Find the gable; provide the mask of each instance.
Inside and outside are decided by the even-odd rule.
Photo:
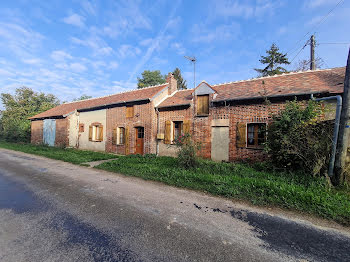
[[[195,90],[195,95],[206,95],[215,93],[215,91],[205,82],[201,82],[197,87]]]

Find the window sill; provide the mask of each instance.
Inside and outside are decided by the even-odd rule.
[[[116,144],[116,146],[124,146],[126,144]]]
[[[101,142],[103,141],[91,140],[93,141],[89,141],[92,142]]]
[[[262,146],[246,146],[246,149],[259,150],[264,150],[264,147]]]
[[[210,115],[208,114],[197,114],[196,117],[207,117]]]

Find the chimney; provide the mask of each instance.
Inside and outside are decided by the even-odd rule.
[[[176,90],[177,92],[177,81],[172,73],[170,72],[167,77],[166,80],[167,83],[169,83],[168,94],[169,95],[173,94]]]

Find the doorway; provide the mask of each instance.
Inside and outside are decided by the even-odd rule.
[[[136,127],[136,139],[135,154],[138,154],[143,155],[144,153],[144,127]]]
[[[229,127],[219,126],[215,126],[213,128],[212,126],[212,131],[211,152],[211,156],[212,160],[217,161],[228,161],[229,159]]]

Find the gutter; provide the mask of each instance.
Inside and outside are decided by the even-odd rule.
[[[342,96],[340,95],[333,96],[315,99],[311,93],[311,99],[315,101],[335,100],[337,100],[336,112],[334,130],[333,129],[332,149],[330,161],[329,163],[328,174],[329,177],[332,177],[334,172],[335,158],[337,147],[338,136],[340,123],[340,115],[342,107]]]

